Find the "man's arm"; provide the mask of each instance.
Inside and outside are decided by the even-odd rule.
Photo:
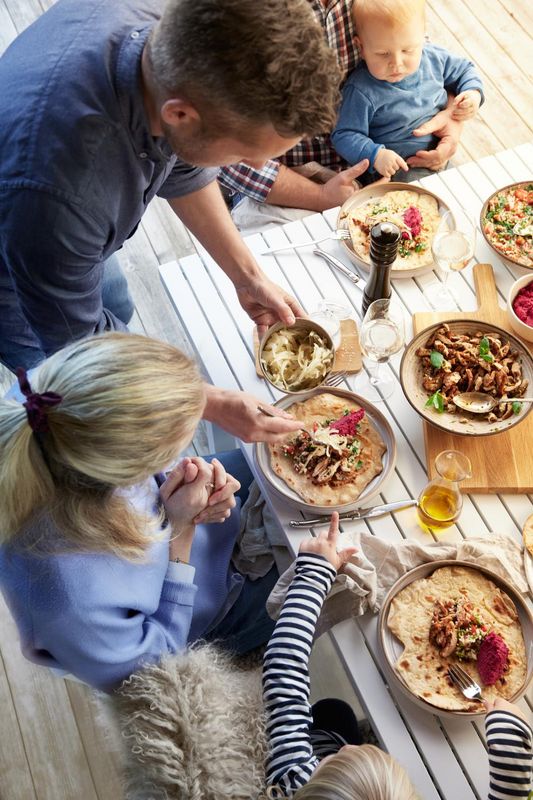
[[[293,297],[268,279],[261,269],[240,235],[231,218],[216,182],[212,182],[200,190],[181,198],[169,199],[169,204],[186,226],[198,239],[234,284],[241,304],[258,326],[260,335],[271,325],[280,320],[289,325],[293,324],[296,317],[305,316],[305,312]]]
[[[276,162],[268,162],[263,170],[257,171],[243,165],[237,165],[220,170],[218,179],[224,185],[257,201],[282,206],[307,209],[311,211],[321,212],[343,204],[355,191],[353,181],[369,168],[368,160],[362,162],[343,172],[325,184],[319,184]]]
[[[83,206],[65,200],[43,191],[31,189],[17,189],[3,195],[0,211],[2,222],[2,252],[23,313],[47,356],[72,341],[107,330],[126,330],[126,326],[102,305],[103,250],[109,235]]]

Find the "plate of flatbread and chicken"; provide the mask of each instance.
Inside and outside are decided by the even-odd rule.
[[[350,391],[320,387],[299,396],[298,403],[291,397],[281,398],[275,405],[287,411],[300,421],[303,428],[277,444],[257,443],[255,450],[256,462],[275,494],[303,510],[326,515],[334,510],[350,511],[366,503],[378,494],[394,467],[396,449],[393,432],[386,418],[375,406]]]
[[[391,589],[381,609],[379,623],[380,639],[391,681],[418,705],[433,713],[444,715],[477,716],[485,713],[485,707],[479,701],[467,699],[452,682],[448,670],[453,663],[463,668],[482,689],[483,698],[490,700],[500,697],[515,702],[524,694],[533,677],[533,616],[524,598],[512,585],[488,569],[465,562],[445,561],[421,565],[402,576]]]
[[[338,215],[337,228],[349,230],[351,238],[341,241],[352,261],[367,272],[370,268],[370,232],[373,225],[383,222],[392,222],[400,228],[401,234],[397,258],[392,267],[392,277],[397,278],[418,276],[431,270],[435,267],[432,252],[432,242],[444,214],[451,209],[438,196],[422,188],[411,184],[394,183],[367,186],[356,193],[344,203]]]

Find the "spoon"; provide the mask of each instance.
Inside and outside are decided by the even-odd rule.
[[[488,413],[501,403],[526,402],[533,402],[533,398],[518,398],[504,399],[496,398],[480,392],[462,392],[453,397],[454,404],[460,408],[469,412],[481,414]]]

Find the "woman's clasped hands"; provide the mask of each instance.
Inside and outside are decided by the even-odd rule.
[[[240,489],[240,483],[227,473],[220,461],[214,457],[210,463],[201,458],[193,458],[185,457],[167,475],[167,480],[161,485],[160,496],[172,528],[171,547],[174,540],[183,535],[193,537],[195,524],[214,522],[223,522],[231,515],[231,510],[236,504],[234,493]]]

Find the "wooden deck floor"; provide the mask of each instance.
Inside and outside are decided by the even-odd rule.
[[[26,661],[20,654],[17,632],[4,603],[0,600],[0,800],[119,800],[123,797],[117,760],[104,741],[97,724],[89,690],[83,686],[54,678],[49,672]],[[483,78],[487,101],[477,117],[467,124],[454,163],[465,163],[533,139],[533,70],[532,51],[533,11],[528,0],[428,0],[428,27],[433,41],[474,60]],[[186,231],[163,201],[156,200],[147,212],[138,231],[119,254],[136,304],[132,329],[189,349],[175,314],[159,282],[157,265],[194,251]],[[26,27],[53,4],[56,0],[0,0],[0,53]],[[329,666],[333,657],[324,641],[316,668],[318,679],[322,664],[329,662],[322,681],[322,696],[332,684]],[[206,432],[200,429],[193,445],[198,454],[206,453]],[[0,368],[0,390],[10,385],[13,376]],[[335,694],[347,693],[339,675]]]

